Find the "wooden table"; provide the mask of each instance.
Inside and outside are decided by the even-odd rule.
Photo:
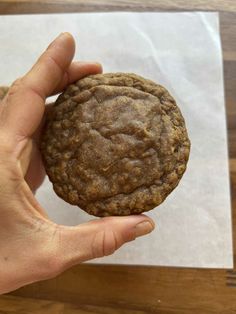
[[[69,270],[55,279],[25,287],[9,295],[0,297],[0,313],[48,313],[52,314],[97,313],[131,313],[135,314],[148,313],[155,313],[204,314],[209,313],[231,314],[236,313],[236,271],[191,269],[186,269],[162,267],[105,266],[104,266],[79,265]],[[220,12],[221,31],[223,47],[228,129],[230,168],[234,231],[236,222],[236,0],[210,0],[206,1],[200,0],[161,0],[157,1],[151,0],[86,0],[52,1],[6,0],[0,2],[0,14],[61,12],[110,11],[120,10],[149,11],[211,10]]]

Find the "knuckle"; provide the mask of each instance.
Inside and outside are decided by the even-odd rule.
[[[104,230],[97,232],[94,237],[92,245],[92,257],[95,258],[106,256],[113,254],[120,246],[121,245],[116,233],[112,230]]]
[[[104,247],[103,249],[104,253],[105,256],[113,254],[118,248],[118,241],[116,233],[112,230],[110,230],[110,231],[106,233],[106,235],[105,239],[103,243]]]
[[[1,149],[0,156],[0,175],[2,179],[2,183],[6,181],[6,186],[9,190],[10,186],[14,187],[15,191],[15,194],[19,189],[22,184],[23,180],[22,174],[20,169],[17,165],[17,163],[15,159],[9,157],[11,153],[14,150],[10,147],[2,146],[0,148]]]
[[[8,93],[8,97],[10,97],[14,95],[19,89],[22,85],[22,77],[21,77],[17,79],[12,83],[12,84],[9,89]]]
[[[103,243],[105,235],[104,236],[104,231],[100,231],[95,234],[93,238],[91,247],[92,255],[91,253],[92,258],[98,258],[103,256]]]
[[[8,140],[7,136],[3,136],[6,135],[1,133],[0,136],[0,163],[4,163],[2,164],[4,165],[9,162],[9,156],[12,156],[13,152],[14,154],[15,145],[10,141],[12,140]]]

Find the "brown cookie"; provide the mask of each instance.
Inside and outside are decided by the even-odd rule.
[[[2,100],[8,91],[9,87],[1,86],[0,87],[0,102]]]
[[[46,124],[41,146],[42,153],[46,171],[58,196],[70,203],[78,206],[90,214],[97,216],[122,215],[137,214],[151,209],[160,204],[177,185],[185,170],[189,155],[190,144],[182,115],[174,100],[165,88],[134,74],[118,73],[92,75],[82,79],[71,85],[59,97],[47,116]]]

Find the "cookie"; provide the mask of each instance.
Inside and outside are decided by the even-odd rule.
[[[152,209],[163,202],[168,195],[178,184],[186,168],[190,149],[190,143],[185,125],[184,119],[175,101],[164,87],[134,74],[122,73],[107,73],[88,76],[71,85],[58,98],[46,117],[46,122],[41,144],[41,151],[46,171],[57,195],[70,204],[77,205],[88,213],[96,216],[125,215],[138,214]]]

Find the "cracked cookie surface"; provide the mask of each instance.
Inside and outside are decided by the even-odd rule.
[[[151,209],[160,204],[177,185],[185,170],[189,155],[190,145],[183,117],[174,100],[165,88],[134,74],[120,73],[109,73],[88,76],[71,85],[60,95],[47,116],[41,145],[41,149],[46,171],[56,193],[66,201],[81,208],[90,214],[97,216],[122,215],[138,214]]]

